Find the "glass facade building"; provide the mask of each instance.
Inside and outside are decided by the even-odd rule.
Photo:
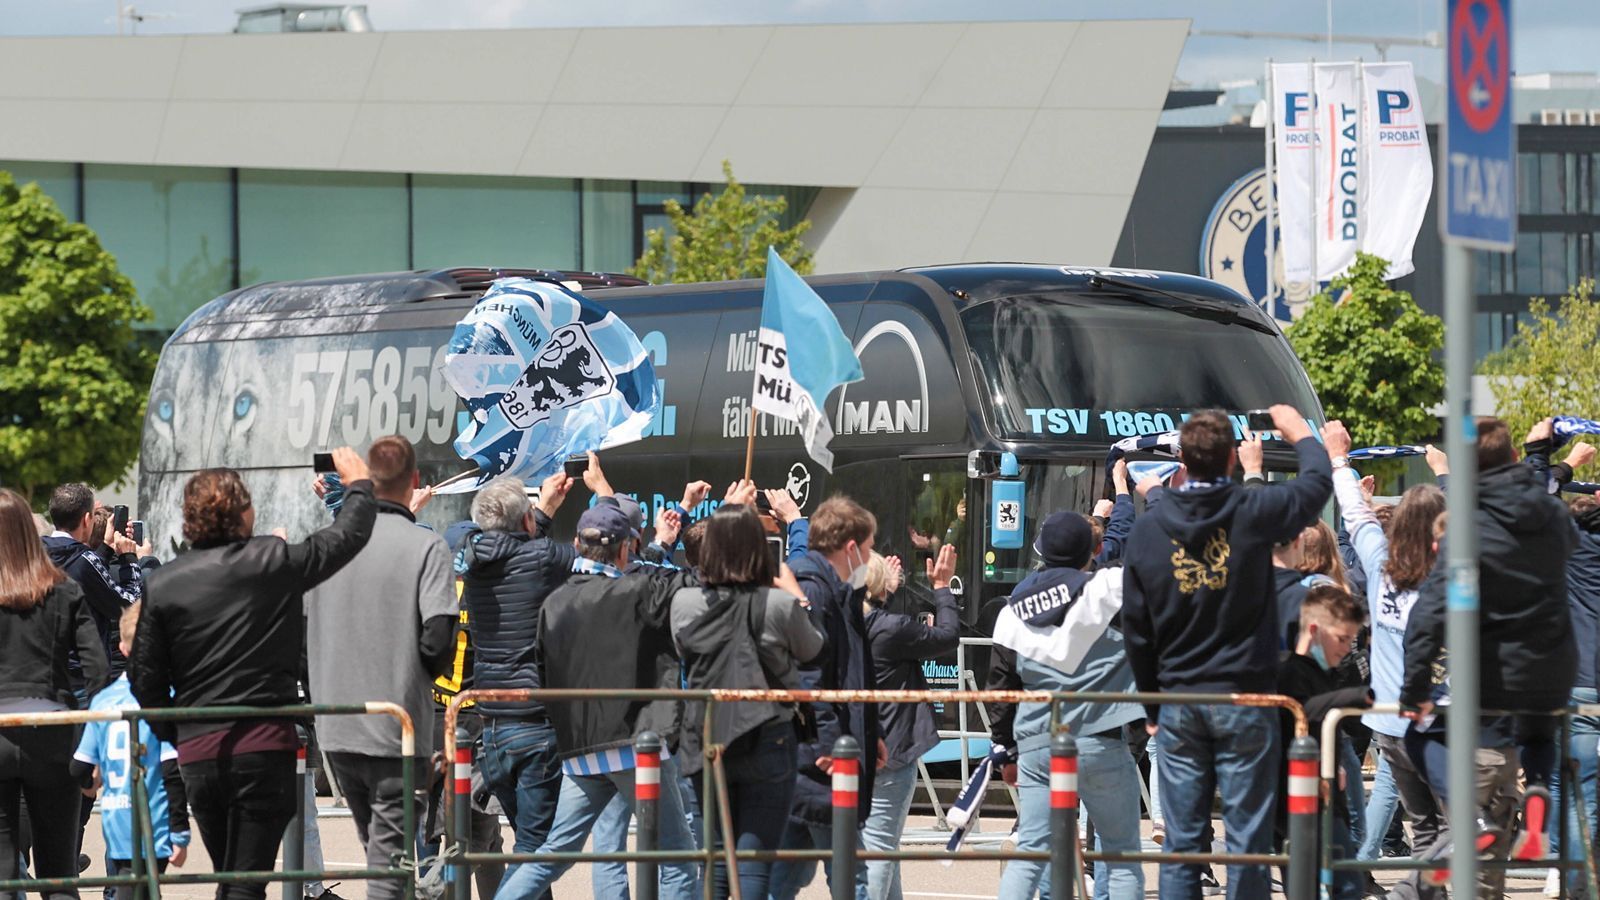
[[[170,332],[194,309],[228,290],[258,282],[374,272],[483,265],[512,267],[621,272],[638,259],[647,229],[666,226],[665,202],[673,199],[685,205],[718,185],[678,182],[120,165],[0,161],[19,183],[37,182],[67,216],[91,226],[156,315],[151,330]],[[785,227],[804,217],[819,188],[748,185],[749,192],[788,199]]]

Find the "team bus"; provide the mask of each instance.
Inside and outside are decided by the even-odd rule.
[[[991,600],[1007,595],[1032,564],[1035,525],[1055,509],[1087,510],[1109,491],[1104,465],[1110,445],[1124,437],[1170,430],[1195,408],[1224,408],[1242,430],[1245,411],[1288,402],[1317,422],[1322,412],[1304,371],[1275,322],[1242,296],[1214,282],[1177,273],[1019,264],[966,264],[808,278],[832,308],[860,358],[865,379],[835,390],[825,406],[835,433],[831,473],[810,459],[792,425],[763,415],[756,422],[754,477],[764,487],[785,487],[805,512],[836,492],[853,496],[878,516],[878,550],[902,558],[909,577],[892,604],[915,614],[929,599],[922,563],[946,543],[958,547],[963,621],[978,632]],[[310,489],[312,454],[398,432],[415,442],[424,479],[434,483],[469,469],[451,450],[464,409],[439,372],[452,327],[497,276],[520,275],[565,283],[617,312],[650,351],[665,400],[648,437],[602,454],[611,482],[655,509],[679,498],[686,480],[706,479],[718,487],[697,515],[706,514],[743,470],[763,286],[760,280],[652,287],[626,277],[561,272],[461,268],[263,284],[231,292],[195,311],[166,343],[152,387],[140,460],[139,505],[159,546],[177,545],[183,482],[197,469],[226,465],[242,471],[254,496],[259,526],[304,535],[328,520]],[[468,496],[442,496],[421,517],[438,528],[467,516]],[[557,520],[557,534],[569,534],[582,503],[580,489]],[[930,663],[930,682],[957,687],[955,666]],[[1000,475],[1003,454],[1013,454],[1021,469],[1011,485]],[[1274,468],[1293,464],[1288,447],[1267,453]],[[1011,521],[1006,541],[991,516],[997,508]],[[1003,490],[1020,501],[996,504],[994,493]]]

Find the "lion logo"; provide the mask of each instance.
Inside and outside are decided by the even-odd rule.
[[[1175,548],[1171,556],[1174,577],[1182,594],[1189,595],[1204,587],[1214,590],[1226,588],[1228,577],[1227,561],[1231,552],[1226,529],[1219,529],[1207,541],[1202,552],[1202,559],[1197,560],[1190,556],[1187,549],[1176,540],[1171,541]]]

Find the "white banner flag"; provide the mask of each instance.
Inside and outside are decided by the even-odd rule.
[[[1272,68],[1273,92],[1270,111],[1275,134],[1276,196],[1284,280],[1289,283],[1311,282],[1311,261],[1313,234],[1312,177],[1314,152],[1312,146],[1313,99],[1310,67],[1304,64],[1274,64]]]
[[[1434,179],[1427,136],[1412,66],[1410,62],[1365,64],[1365,138],[1369,159],[1361,249],[1391,262],[1386,278],[1400,278],[1415,271],[1411,254],[1430,200]]]
[[[1316,259],[1319,282],[1325,282],[1344,273],[1354,261],[1356,252],[1361,245],[1361,183],[1365,161],[1360,116],[1359,70],[1355,63],[1317,64],[1315,74],[1317,151],[1313,163],[1316,167],[1318,198],[1316,206]]]

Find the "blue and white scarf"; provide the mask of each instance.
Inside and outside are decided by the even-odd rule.
[[[946,819],[954,830],[946,846],[947,851],[955,852],[960,849],[971,825],[976,821],[993,774],[996,769],[1009,763],[1015,762],[1014,750],[994,744],[989,753],[978,765],[946,814]]]
[[[1588,482],[1571,481],[1559,487],[1562,492],[1570,493],[1594,495],[1600,492],[1600,483],[1592,482]]]
[[[1174,430],[1160,433],[1123,438],[1112,445],[1107,457],[1105,465],[1106,473],[1109,478],[1116,462],[1131,452],[1144,451],[1171,458],[1179,458],[1179,432]]]
[[[1352,461],[1421,456],[1426,454],[1426,447],[1419,445],[1380,445],[1352,450],[1347,454],[1347,459]]]
[[[1565,444],[1572,437],[1579,434],[1600,435],[1600,421],[1564,415],[1554,417],[1553,430],[1553,446],[1559,447]]]

